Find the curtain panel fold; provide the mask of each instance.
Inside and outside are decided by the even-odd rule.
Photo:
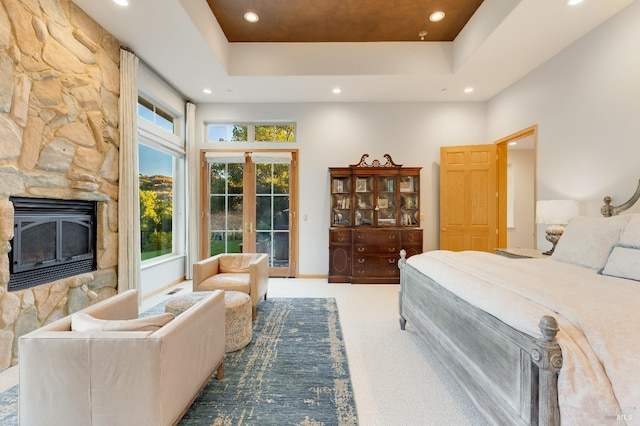
[[[141,277],[140,230],[139,188],[137,133],[137,76],[139,60],[135,54],[125,49],[120,49],[120,124],[119,179],[118,222],[118,292],[123,292],[130,289],[140,289]]]
[[[185,136],[187,172],[186,184],[188,189],[186,192],[186,228],[187,242],[185,264],[185,277],[187,280],[192,279],[192,268],[193,262],[198,261],[199,257],[198,219],[198,196],[197,185],[199,173],[199,158],[196,140],[196,130],[195,119],[196,105],[188,101],[186,104]]]

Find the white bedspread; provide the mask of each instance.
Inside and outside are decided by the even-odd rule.
[[[552,315],[557,319],[560,329],[557,338],[563,353],[563,366],[559,374],[558,387],[562,425],[640,424],[640,282],[598,275],[595,271],[549,259],[512,259],[484,252],[432,251],[410,257],[407,262],[461,298],[493,315],[512,327],[535,337],[540,337],[538,322],[543,315]]]

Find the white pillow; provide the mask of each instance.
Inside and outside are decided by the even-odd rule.
[[[72,331],[155,331],[157,330],[175,318],[175,315],[171,313],[165,313],[153,316],[146,317],[127,320],[104,320],[95,318],[83,312],[79,312],[72,315],[71,320],[71,327]]]
[[[622,244],[618,244],[613,247],[605,265],[599,272],[600,274],[640,281],[640,247]]]
[[[578,216],[571,219],[559,241],[551,258],[560,261],[574,264],[588,268],[598,270],[603,267],[614,244],[618,243],[623,230],[630,219],[629,214],[611,217],[594,217]]]
[[[640,246],[640,214],[631,214],[629,215],[624,215],[630,217],[630,219],[623,231],[620,239],[620,243],[623,244],[635,246]]]

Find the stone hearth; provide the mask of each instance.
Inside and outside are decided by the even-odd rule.
[[[118,175],[119,138],[118,122],[119,78],[119,42],[69,0],[0,0],[0,183],[0,322],[0,372],[18,362],[17,339],[22,335],[55,320],[115,294],[117,289]],[[6,290],[10,272],[8,254],[13,233],[13,204],[8,200],[10,196],[87,200],[98,201],[97,234],[97,270],[13,293]]]

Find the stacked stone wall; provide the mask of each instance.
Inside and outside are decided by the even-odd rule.
[[[73,3],[67,0],[0,0],[0,372],[18,362],[17,339],[26,333],[98,301],[113,296],[117,291],[117,269],[119,120],[119,42]],[[98,201],[97,246],[97,271],[15,292],[7,291],[10,269],[8,254],[13,233],[13,206],[10,196],[89,200]]]

